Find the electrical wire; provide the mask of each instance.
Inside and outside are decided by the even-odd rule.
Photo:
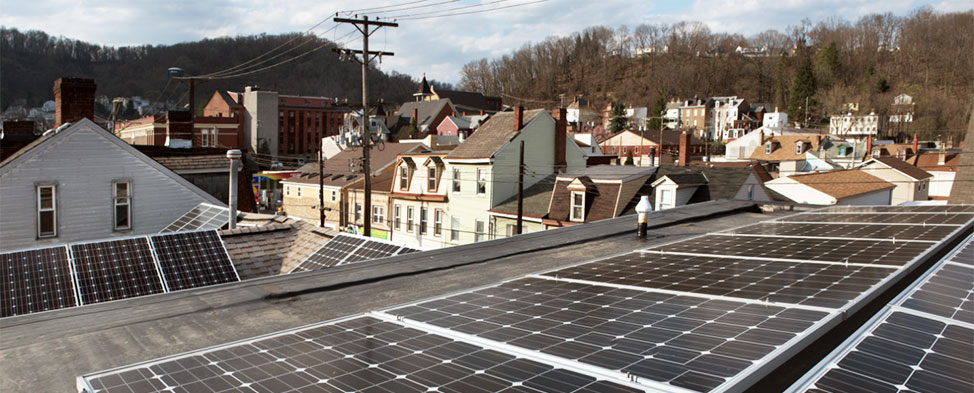
[[[455,16],[466,15],[489,12],[494,11],[513,8],[535,4],[546,2],[551,0],[536,0],[523,3],[491,8],[484,10],[480,10],[434,15],[411,17],[397,17],[396,20],[419,20]],[[498,2],[503,1],[508,1],[506,0],[498,0]]]

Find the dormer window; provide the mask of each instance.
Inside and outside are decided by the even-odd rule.
[[[408,189],[408,168],[405,164],[400,166],[399,185],[401,190],[405,190]]]
[[[570,221],[577,222],[583,222],[584,220],[585,192],[572,191],[571,194],[571,198]]]
[[[800,141],[795,143],[795,154],[802,154],[803,152],[804,147],[804,143]]]
[[[437,173],[436,168],[435,166],[431,166],[429,167],[428,168],[428,191],[433,192],[437,191],[436,190],[436,177]]]
[[[771,154],[773,149],[773,143],[769,141],[770,142],[766,142],[764,147],[765,153],[766,154]]]

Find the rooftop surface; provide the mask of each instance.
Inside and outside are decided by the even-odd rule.
[[[768,214],[753,213],[755,206],[749,202],[710,202],[653,214],[651,234],[660,237],[644,243],[634,237],[634,217],[625,217],[568,228],[527,234],[518,237],[401,256],[314,272],[251,280],[238,283],[138,298],[0,320],[0,364],[0,392],[74,391],[76,376],[319,322],[482,286],[540,271],[556,268],[712,231],[771,218]]]

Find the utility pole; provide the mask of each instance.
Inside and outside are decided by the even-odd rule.
[[[360,54],[362,59],[356,59],[362,66],[362,129],[361,133],[363,142],[363,173],[365,177],[364,218],[364,236],[371,237],[371,187],[370,164],[370,149],[371,135],[369,122],[368,89],[367,73],[369,63],[377,57],[384,56],[394,56],[392,52],[369,51],[369,36],[382,27],[398,27],[398,23],[374,21],[370,21],[366,15],[362,19],[334,18],[335,23],[351,23],[363,34],[363,50],[354,50],[337,48],[334,50],[349,54]]]
[[[519,168],[518,175],[518,183],[517,206],[517,217],[515,234],[518,235],[522,234],[523,206],[523,185],[524,163],[524,143],[523,139],[520,143]]]
[[[319,165],[319,171],[318,175],[319,179],[319,200],[320,222],[320,227],[324,228],[325,224],[325,212],[323,202],[324,204],[323,178],[323,155],[321,145],[319,141],[319,151],[318,155]]]

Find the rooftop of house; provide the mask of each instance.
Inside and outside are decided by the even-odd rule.
[[[470,116],[448,116],[449,120],[453,122],[457,127],[459,129],[476,129],[478,126],[480,121],[487,119],[490,115],[472,115]]]
[[[760,177],[756,170],[752,167],[705,167],[661,166],[655,175],[653,181],[665,176],[670,176],[691,174],[702,174],[707,180],[705,187],[699,187],[688,203],[695,203],[712,200],[733,199],[750,174],[754,173]]]
[[[717,230],[769,218],[766,214],[756,213],[753,204],[741,202],[719,202],[651,214],[653,240],[639,242],[634,234],[634,217],[626,217],[557,230],[532,233],[512,238],[405,255],[311,272],[253,279],[229,284],[0,319],[0,359],[17,359],[0,366],[0,391],[74,391],[77,376],[319,322],[451,293],[609,255],[681,239],[698,234],[701,227]],[[273,266],[253,266],[254,272],[275,270]],[[276,231],[253,233],[257,236],[278,236]],[[238,249],[236,253],[258,252]],[[228,239],[242,235],[227,234]]]
[[[859,195],[895,187],[895,185],[861,170],[854,169],[852,170],[843,170],[804,174],[798,174],[790,176],[788,178],[838,199]]]
[[[452,107],[453,105],[450,99],[440,99],[440,100],[409,102],[403,104],[397,112],[398,116],[402,118],[412,118],[414,108],[417,112],[417,119],[415,119],[417,127],[428,126],[435,120],[436,116],[444,110],[444,107],[450,107],[449,114],[453,113]]]
[[[943,164],[940,164],[940,151],[927,151],[921,150],[919,154],[915,154],[906,159],[907,163],[927,171],[957,171],[961,157],[961,153],[960,149],[949,149],[944,152],[943,160]]]
[[[323,180],[324,185],[328,187],[342,187],[359,182],[364,178],[360,172],[355,170],[353,165],[361,160],[362,148],[352,148],[343,151],[323,163],[323,172],[326,176]],[[385,167],[395,162],[397,156],[404,153],[426,149],[425,145],[418,143],[394,143],[388,142],[380,146],[370,146],[370,168],[373,174],[377,174]],[[286,179],[285,182],[315,185],[319,184],[318,163],[307,163],[298,170],[299,174]]]
[[[547,214],[555,181],[554,175],[549,175],[524,190],[522,209],[525,216],[536,218],[541,218]],[[491,209],[490,212],[516,215],[517,211],[517,196],[514,196],[504,201]]]
[[[649,130],[642,132],[638,132],[630,130],[625,130],[613,135],[607,139],[599,142],[611,146],[613,142],[609,139],[620,137],[624,134],[630,134],[637,138],[642,138],[655,144],[661,144],[664,146],[678,146],[680,143],[680,137],[684,130],[668,130]],[[690,142],[691,146],[705,145],[706,142],[690,133]],[[660,143],[661,137],[662,134],[662,143]]]
[[[305,222],[292,220],[284,223],[277,222],[258,226],[240,226],[234,229],[221,230],[220,234],[232,262],[242,280],[274,276],[286,273],[298,265],[332,238],[337,235],[336,231],[316,227]]]
[[[821,143],[824,138],[819,135],[813,134],[807,134],[803,135],[778,135],[765,137],[760,146],[757,146],[750,156],[750,159],[764,161],[780,161],[803,160],[807,151],[818,150]],[[772,152],[766,153],[765,143],[773,143]],[[801,153],[796,153],[796,146],[800,141],[804,146]]]
[[[441,99],[449,99],[460,111],[475,112],[482,110],[488,113],[493,113],[501,109],[496,105],[492,105],[488,104],[488,98],[492,98],[499,103],[501,101],[500,97],[488,97],[478,92],[474,92],[451,90],[443,90],[432,88],[433,92]]]
[[[884,156],[882,157],[874,157],[869,161],[874,161],[899,172],[916,180],[920,180],[933,177],[933,175],[924,170],[895,157]]]
[[[632,214],[641,194],[645,195],[650,193],[650,180],[657,168],[650,168],[602,165],[588,168],[567,174],[559,174],[552,193],[546,222],[562,224],[569,223],[571,216],[571,200],[573,192],[583,191],[585,196],[584,201],[584,222],[590,222]],[[610,174],[615,169],[619,174]]]
[[[643,167],[627,165],[595,165],[571,172],[559,174],[558,176],[559,180],[564,179],[568,179],[585,176],[593,180],[619,180],[626,181],[633,178],[649,175],[655,172],[656,167]]]
[[[468,138],[448,155],[447,159],[459,159],[490,158],[505,145],[521,132],[515,126],[514,112],[498,112],[479,127],[477,131]],[[523,114],[522,127],[528,124],[545,110],[537,109],[535,110],[525,110]]]

